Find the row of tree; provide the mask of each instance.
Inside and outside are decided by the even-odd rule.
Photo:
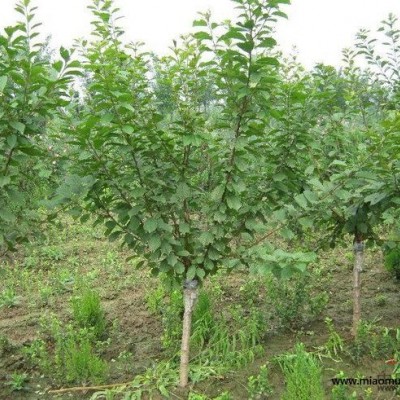
[[[384,40],[379,47],[367,31],[360,32],[354,49],[344,51],[345,67],[340,70],[320,64],[308,72],[293,58],[284,58],[276,49],[273,31],[276,20],[286,15],[278,8],[288,0],[233,0],[238,10],[237,21],[218,23],[207,12],[194,22],[195,32],[174,43],[169,55],[161,58],[146,52],[137,44],[126,45],[122,40],[123,32],[116,24],[118,11],[111,0],[92,0],[93,34],[91,40],[78,42],[73,51],[61,48],[58,59],[50,57],[36,40],[38,30],[30,0],[21,0],[16,7],[23,19],[0,35],[0,249],[4,256],[20,242],[34,238],[54,211],[67,210],[84,222],[90,219],[105,225],[109,240],[118,240],[144,259],[153,272],[166,274],[183,285],[185,305],[181,368],[181,385],[187,385],[191,312],[195,304],[199,283],[222,267],[230,269],[243,266],[260,273],[272,272],[282,278],[298,271],[304,273],[308,264],[327,246],[352,234],[356,256],[354,272],[354,333],[360,318],[360,273],[365,240],[381,243],[383,234],[393,234],[389,244],[395,247],[400,198],[400,137],[399,90],[400,34],[395,17],[391,15],[380,27]],[[290,242],[290,251],[273,246],[277,234]],[[368,64],[365,69],[356,65],[359,58]]]

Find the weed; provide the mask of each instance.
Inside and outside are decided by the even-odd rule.
[[[11,350],[12,346],[6,335],[0,334],[0,356],[4,355],[6,353]]]
[[[382,359],[389,358],[397,351],[400,342],[396,339],[394,331],[384,327],[377,326],[376,322],[360,321],[354,341],[349,345],[347,350],[350,357],[354,363],[360,363],[364,357],[369,356],[374,359]]]
[[[151,292],[146,295],[146,301],[147,307],[150,312],[154,314],[162,313],[162,306],[164,303],[164,298],[166,294],[163,285],[160,284],[154,289],[150,291]]]
[[[71,299],[74,321],[82,328],[91,328],[98,339],[104,338],[105,334],[106,324],[104,310],[102,309],[100,297],[98,293],[89,289],[85,288],[81,289],[81,293]]]
[[[324,392],[322,384],[322,369],[315,357],[306,351],[304,345],[301,343],[296,345],[294,353],[290,353],[276,357],[277,360],[284,374],[286,386],[285,392],[281,398],[283,400],[319,400],[324,398]]]
[[[12,288],[7,288],[1,293],[0,294],[0,308],[3,307],[11,308],[19,305],[20,303],[21,297],[17,295],[14,289]]]
[[[273,393],[272,387],[269,381],[268,370],[267,365],[260,366],[260,373],[256,376],[250,376],[248,379],[247,389],[248,395],[248,400],[256,400],[263,399]]]
[[[262,280],[252,278],[252,279],[245,280],[247,281],[239,288],[239,291],[245,303],[246,303],[250,306],[254,306],[253,305],[258,303],[259,302],[260,292],[262,284]]]
[[[49,373],[51,370],[52,362],[49,354],[46,347],[46,343],[41,339],[35,339],[31,344],[27,346],[22,348],[22,354],[27,357],[28,361],[33,365],[37,365],[41,370],[42,372]]]
[[[84,336],[78,339],[72,336],[73,337],[68,338],[62,347],[58,352],[62,353],[63,365],[65,373],[65,380],[68,382],[77,382],[84,383],[91,382],[98,383],[104,380],[106,369],[106,363],[97,356],[94,353],[93,347],[88,337]]]
[[[387,304],[388,300],[387,296],[383,294],[379,294],[375,296],[374,301],[375,305],[378,307],[383,307]]]
[[[128,373],[132,365],[133,354],[130,352],[123,350],[125,351],[120,352],[117,358],[117,361],[119,361],[121,365],[121,369]]]
[[[221,394],[213,399],[214,400],[233,400],[233,399],[228,392],[225,392]]]
[[[317,275],[295,274],[291,278],[284,280],[278,282],[276,278],[272,276],[268,277],[266,281],[267,289],[267,295],[273,307],[274,314],[278,317],[281,326],[293,329],[301,327],[310,320],[312,320],[322,312],[328,303],[328,296],[325,291],[316,295],[313,292],[313,287],[317,279]]]
[[[336,361],[340,361],[340,355],[344,350],[344,342],[342,338],[336,330],[335,330],[332,319],[328,318],[325,318],[325,323],[327,327],[329,334],[328,340],[324,345],[317,348],[317,354],[320,358],[322,357],[326,357]]]
[[[32,255],[25,257],[25,258],[23,262],[23,266],[28,269],[33,269],[37,267],[39,263],[39,259],[36,256]]]
[[[10,379],[6,384],[11,388],[11,391],[20,391],[24,390],[25,386],[26,383],[28,379],[28,375],[25,373],[15,373],[11,374]]]
[[[398,246],[391,248],[387,247],[385,250],[385,261],[384,259],[386,269],[391,273],[398,279],[400,279],[400,246]]]
[[[42,334],[46,335],[47,340],[37,339],[29,346],[24,349],[23,352],[33,364],[38,366],[43,373],[53,376],[62,382],[75,383],[101,382],[104,378],[106,371],[106,363],[99,358],[96,354],[95,342],[96,338],[92,328],[77,328],[71,324],[63,325],[55,316],[42,320],[41,324]]]
[[[341,384],[337,384],[339,385],[334,385],[331,392],[331,399],[334,400],[348,400],[357,399],[357,394],[355,391],[351,392],[351,388],[349,385]],[[346,379],[346,376],[343,371],[340,371],[335,377],[339,379]]]
[[[55,261],[59,261],[65,258],[65,255],[63,251],[57,246],[48,246],[43,248],[42,248],[40,252],[42,256],[50,260]]]
[[[182,293],[180,290],[174,290],[169,293],[162,311],[162,321],[164,329],[162,337],[162,341],[163,347],[171,353],[174,354],[179,350],[179,344],[182,331],[183,300]]]
[[[176,365],[172,364],[169,362],[160,362],[160,363],[149,368],[141,375],[136,375],[133,381],[129,385],[111,390],[101,391],[94,393],[90,400],[107,399],[115,399],[112,397],[105,397],[113,395],[118,397],[115,398],[120,398],[120,394],[124,395],[123,399],[137,400],[153,398],[154,394],[156,393],[164,398],[170,398],[169,388],[175,385],[178,378]]]

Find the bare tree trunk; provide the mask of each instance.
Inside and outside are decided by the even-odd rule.
[[[355,257],[353,273],[353,316],[352,335],[355,336],[357,332],[358,326],[361,319],[361,276],[360,274],[363,268],[364,258],[364,244],[361,240],[361,242],[354,242],[354,251]]]
[[[191,281],[185,281],[184,286],[184,306],[183,327],[181,347],[180,377],[180,387],[186,387],[188,383],[189,364],[189,360],[190,350],[189,352],[191,329],[192,314],[198,295],[198,283],[195,279]]]

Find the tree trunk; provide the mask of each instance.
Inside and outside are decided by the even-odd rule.
[[[361,272],[363,267],[364,259],[364,244],[361,240],[360,242],[354,242],[354,251],[355,257],[353,273],[353,316],[352,335],[355,336],[357,332],[358,326],[361,319]]]
[[[189,363],[189,352],[191,329],[192,314],[198,295],[198,283],[195,279],[190,281],[185,281],[184,286],[184,297],[183,295],[184,303],[183,330],[182,334],[181,351],[180,374],[180,387],[186,387],[188,383]]]

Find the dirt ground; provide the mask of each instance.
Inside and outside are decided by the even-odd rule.
[[[0,400],[39,399],[89,399],[93,392],[77,392],[62,394],[49,394],[48,390],[60,388],[60,384],[41,374],[37,368],[28,364],[21,350],[40,335],[40,322],[43,316],[54,314],[64,322],[71,318],[69,303],[72,289],[68,286],[68,272],[75,279],[80,276],[85,277],[99,290],[112,339],[101,355],[107,360],[110,367],[106,384],[129,382],[133,377],[163,358],[163,351],[161,343],[162,329],[161,318],[150,311],[146,302],[146,295],[157,285],[157,281],[145,272],[134,269],[132,263],[125,261],[127,253],[103,240],[100,234],[91,233],[90,228],[84,229],[71,224],[61,231],[55,229],[55,237],[40,247],[36,246],[16,256],[14,263],[0,265],[0,294],[12,286],[16,299],[15,304],[0,306],[0,338],[6,338],[7,344],[0,348]],[[309,350],[324,344],[328,336],[324,318],[330,316],[338,333],[347,341],[351,341],[350,329],[352,318],[352,264],[351,247],[342,247],[321,256],[319,262],[326,265],[326,286],[319,288],[329,293],[329,301],[324,313],[305,328],[298,331],[272,329],[266,336],[263,342],[265,353],[249,366],[199,383],[194,388],[196,392],[206,393],[210,398],[228,390],[234,399],[243,400],[247,397],[246,386],[248,377],[257,373],[259,366],[271,361],[272,357],[291,350],[297,341],[304,342]],[[400,328],[400,284],[384,269],[380,250],[367,250],[365,267],[362,273],[362,318],[390,328]],[[331,378],[342,369],[350,377],[360,373],[367,376],[392,371],[383,360],[363,360],[362,364],[356,365],[344,356],[341,362],[324,360],[324,381],[328,390]],[[248,278],[243,272],[228,276],[224,290],[224,304],[237,301],[236,293]],[[279,399],[284,388],[279,366],[272,363],[270,367],[270,377],[274,390],[274,395],[264,398]],[[12,392],[9,383],[12,373],[27,373],[27,379],[22,390]],[[122,350],[133,354],[132,360],[126,365],[117,360]],[[45,292],[43,287],[59,287],[60,291],[55,289],[43,302],[37,293]],[[374,393],[372,399],[395,399],[394,393]],[[187,399],[187,391],[175,390],[172,398]],[[359,399],[367,398],[360,394]],[[27,258],[32,265],[27,265]]]

